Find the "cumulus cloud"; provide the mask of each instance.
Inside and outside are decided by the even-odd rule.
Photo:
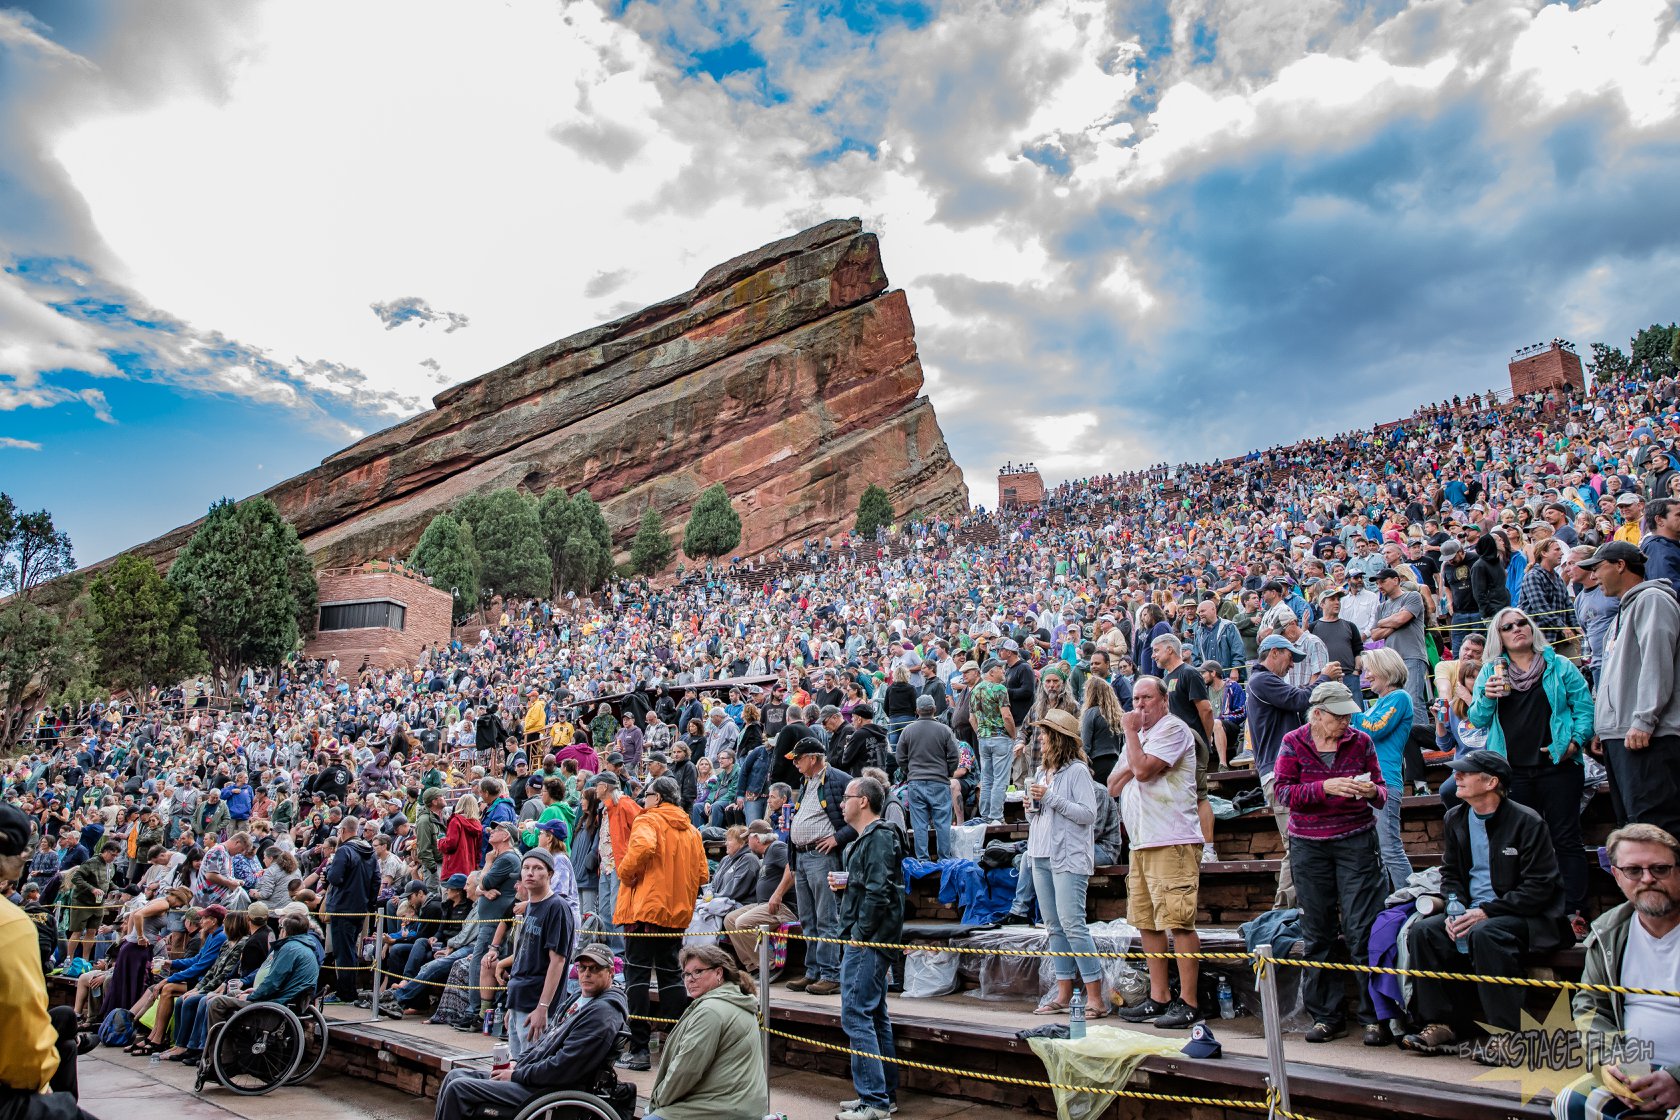
[[[424,299],[417,297],[404,297],[388,302],[375,302],[369,305],[371,309],[388,331],[411,321],[422,327],[431,322],[444,322],[444,333],[452,333],[469,325],[471,320],[464,314],[451,311],[436,311]]]
[[[1680,32],[1665,0],[1602,0],[1586,7],[1451,0],[1349,6],[1336,0],[1057,0],[826,6],[756,0],[482,5],[468,21],[442,0],[342,6],[187,4],[153,26],[126,14],[85,66],[0,29],[0,48],[31,61],[26,94],[1,105],[26,138],[0,157],[50,207],[0,236],[48,243],[194,329],[184,369],[221,350],[222,372],[178,382],[333,410],[362,398],[411,409],[443,371],[484,371],[570,332],[688,288],[708,265],[827,217],[858,214],[881,235],[889,277],[908,292],[931,394],[954,452],[984,499],[992,469],[1011,456],[1066,474],[1223,454],[1400,415],[1421,401],[1499,383],[1509,348],[1566,331],[1582,344],[1673,317],[1680,269]],[[18,295],[0,276],[0,402],[27,394],[38,408],[86,385],[53,379],[54,367],[115,377],[107,334],[129,328]],[[434,58],[445,48],[461,80],[439,83]],[[325,168],[335,173],[251,176],[249,168]],[[368,292],[427,292],[372,304]],[[331,355],[263,365],[267,354]]]

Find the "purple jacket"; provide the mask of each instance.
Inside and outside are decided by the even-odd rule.
[[[1286,734],[1274,770],[1274,795],[1289,811],[1288,835],[1313,840],[1338,839],[1368,831],[1375,826],[1377,811],[1386,803],[1387,791],[1371,739],[1363,732],[1349,727],[1340,742],[1332,765],[1326,768],[1314,744],[1310,724]],[[1323,782],[1330,777],[1354,777],[1367,773],[1376,787],[1376,796],[1370,800],[1325,795]]]

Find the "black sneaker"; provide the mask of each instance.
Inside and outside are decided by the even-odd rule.
[[[1125,1021],[1134,1023],[1150,1021],[1165,1013],[1172,1004],[1160,1002],[1151,997],[1138,1004],[1119,1009],[1117,1013],[1118,1017]]]
[[[1030,925],[1031,921],[1028,916],[1011,911],[999,921],[1001,925]]]
[[[1154,1026],[1158,1029],[1182,1029],[1190,1026],[1203,1018],[1198,1009],[1188,1004],[1181,998],[1175,998],[1154,1020]]]
[[[615,1064],[620,1068],[632,1071],[647,1071],[651,1069],[651,1058],[648,1050],[639,1050],[627,1053],[618,1059]]]
[[[449,1023],[454,1029],[463,1033],[483,1033],[483,1020],[476,1014],[466,1014]]]

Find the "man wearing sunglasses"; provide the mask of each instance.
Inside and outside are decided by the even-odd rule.
[[[1587,941],[1582,983],[1680,992],[1680,839],[1653,825],[1635,823],[1610,834],[1607,857],[1627,902],[1598,917]],[[1582,989],[1572,995],[1572,1010],[1577,1020],[1590,1016],[1592,1032],[1618,1034],[1651,1047],[1649,1073],[1615,1066],[1609,1076],[1590,1075],[1557,1096],[1552,1112],[1561,1120],[1583,1120],[1590,1116],[1609,1120],[1635,1112],[1657,1114],[1680,1106],[1680,998],[1598,992]]]

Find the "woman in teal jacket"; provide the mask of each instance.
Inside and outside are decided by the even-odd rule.
[[[1495,613],[1489,625],[1484,666],[1478,675],[1467,717],[1471,725],[1488,729],[1487,749],[1505,756],[1514,773],[1510,797],[1538,812],[1550,830],[1564,883],[1567,908],[1578,939],[1584,937],[1588,927],[1582,914],[1588,870],[1580,824],[1584,774],[1581,753],[1594,734],[1594,704],[1584,677],[1570,661],[1556,653],[1525,611],[1509,606]]]
[[[1388,795],[1378,817],[1378,833],[1382,862],[1392,890],[1399,890],[1405,886],[1413,869],[1402,842],[1401,816],[1403,793],[1404,750],[1414,724],[1414,710],[1411,697],[1404,688],[1408,675],[1407,666],[1399,654],[1392,649],[1381,648],[1363,653],[1361,664],[1378,698],[1354,719],[1354,726],[1370,737]]]

